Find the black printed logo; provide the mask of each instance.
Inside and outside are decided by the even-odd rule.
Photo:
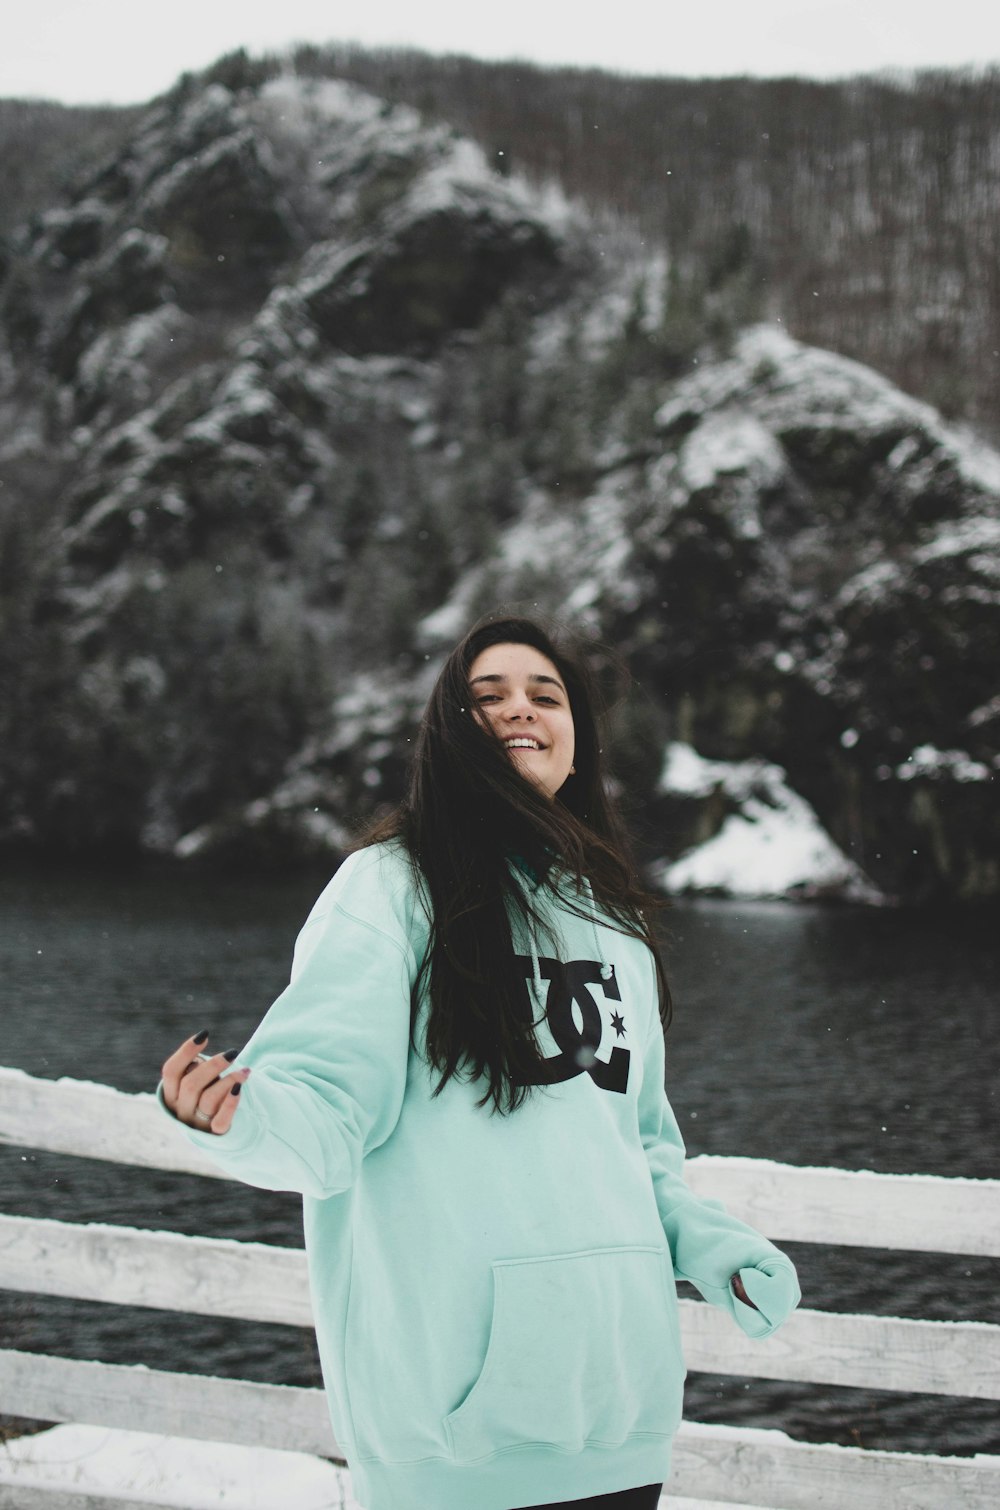
[[[630,1052],[619,1046],[614,1047],[607,1062],[595,1057],[604,1032],[601,1009],[590,988],[598,988],[605,998],[620,1003],[621,997],[614,972],[596,961],[582,960],[563,962],[542,956],[538,962],[542,980],[548,982],[545,1007],[547,1023],[560,1052],[546,1059],[539,1068],[532,1083],[554,1085],[586,1072],[601,1089],[625,1094],[629,1076]],[[534,981],[534,968],[531,956],[516,956],[528,983]],[[619,1038],[627,1032],[621,1014],[614,1012],[610,1022]],[[578,1009],[579,1024],[573,1005]]]

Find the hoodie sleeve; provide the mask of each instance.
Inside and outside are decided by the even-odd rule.
[[[319,899],[296,942],[290,984],[271,1007],[232,1068],[251,1067],[233,1124],[222,1136],[184,1126],[185,1136],[226,1172],[249,1184],[323,1198],[346,1190],[357,1177],[363,1157],[390,1137],[399,1117],[405,1092],[410,1028],[410,998],[419,963],[411,943],[413,894],[400,879],[402,867],[372,849],[349,856]]]
[[[662,1225],[668,1240],[677,1278],[691,1282],[708,1301],[729,1313],[749,1337],[764,1337],[786,1320],[801,1298],[795,1267],[776,1246],[729,1213],[721,1203],[694,1195],[683,1180],[685,1150],[677,1122],[664,1090],[664,1041],[658,1015],[654,1015],[654,1023],[645,1052],[639,1108],[641,1136],[651,1174]],[[756,1309],[737,1299],[731,1288],[731,1277],[738,1272]]]

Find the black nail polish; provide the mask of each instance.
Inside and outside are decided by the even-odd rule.
[[[238,1049],[233,1049],[225,1052],[223,1057],[229,1062],[231,1063],[237,1058],[239,1051]]]
[[[239,1096],[242,1088],[242,1082],[238,1082],[231,1088],[231,1096]]]
[[[196,1045],[200,1045],[207,1041],[209,1034],[209,1030],[205,1029],[194,1037],[193,1041]]]

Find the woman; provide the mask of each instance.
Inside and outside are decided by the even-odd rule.
[[[188,1040],[163,1066],[162,1102],[224,1170],[257,1186],[302,1191],[317,1336],[333,1422],[365,1510],[498,1510],[567,1504],[648,1510],[657,1503],[681,1413],[683,1377],[674,1276],[688,1279],[755,1337],[772,1332],[800,1299],[793,1265],[771,1243],[683,1185],[683,1143],[663,1089],[668,990],[640,888],[602,778],[594,700],[583,664],[533,620],[497,617],[478,624],[447,659],[424,714],[406,801],[343,865],[317,902],[297,941],[291,980],[237,1060],[197,1057],[206,1034]]]

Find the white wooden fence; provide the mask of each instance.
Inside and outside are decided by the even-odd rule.
[[[20,1291],[302,1326],[313,1324],[302,1250],[134,1229],[0,1215],[0,1287]],[[954,1458],[800,1443],[779,1432],[688,1423],[679,1431],[669,1492],[673,1496],[774,1510],[958,1510],[994,1510],[1000,1503],[1000,1456]],[[689,1161],[690,1183],[777,1240],[1000,1256],[1000,1182],[798,1168],[752,1159],[703,1157]],[[322,1392],[0,1350],[0,1411],[51,1422],[68,1421],[339,1457]],[[803,1308],[778,1333],[762,1342],[744,1339],[723,1314],[696,1301],[680,1302],[687,1365],[694,1371],[1000,1400],[1000,1326],[827,1313]],[[68,1080],[48,1081],[0,1067],[0,1142],[213,1178],[225,1178],[174,1132],[148,1095],[129,1096],[104,1086]],[[0,1510],[73,1510],[137,1510],[140,1502],[15,1490],[0,1461]]]

